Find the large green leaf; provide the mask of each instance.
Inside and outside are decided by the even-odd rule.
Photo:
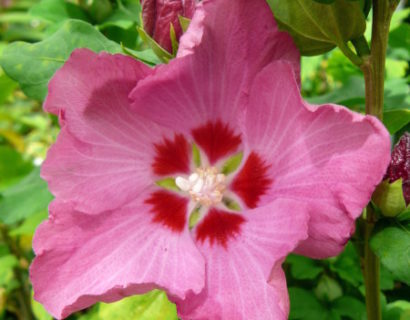
[[[32,7],[29,11],[31,15],[51,23],[59,23],[65,20],[70,19],[77,19],[81,20],[88,21],[87,15],[82,8],[78,6],[73,3],[62,0],[43,0]]]
[[[391,225],[381,221],[377,226],[376,230],[370,241],[371,247],[376,254],[380,259],[381,263],[389,270],[390,270],[397,279],[410,285],[410,223],[401,223],[397,225]]]
[[[155,290],[147,294],[129,297],[121,300],[115,303],[107,304],[100,303],[92,312],[79,318],[82,320],[118,319],[137,320],[151,320],[155,319],[168,320],[176,320],[178,319],[175,305],[169,302],[165,293],[157,290]]]
[[[303,55],[317,55],[328,51],[337,46],[344,46],[347,41],[357,38],[364,33],[366,26],[365,16],[362,11],[362,7],[358,1],[336,0],[330,4],[319,3],[311,0],[294,0],[290,1],[278,0],[267,0],[273,11],[277,21],[282,28],[290,32]]]
[[[0,60],[0,64],[8,75],[19,83],[26,95],[36,99],[43,100],[47,91],[47,84],[57,69],[61,67],[75,48],[88,48],[96,52],[103,51],[114,53],[122,52],[121,45],[107,39],[91,25],[85,22],[77,20],[68,20],[63,24],[59,30],[50,37],[38,43],[32,44],[21,42],[15,42],[6,47]]]
[[[41,179],[39,173],[40,172],[39,168],[35,168],[28,176],[21,180],[15,185],[7,189],[0,194],[0,221],[1,221],[7,224],[12,224],[16,222],[45,210],[52,199],[52,196],[48,190],[46,182]]]

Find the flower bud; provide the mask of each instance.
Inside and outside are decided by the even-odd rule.
[[[410,202],[410,134],[406,131],[393,149],[391,162],[387,170],[385,177],[391,183],[401,178],[402,180],[402,187],[403,195],[407,206]]]
[[[398,215],[406,209],[410,202],[410,134],[406,132],[401,138],[394,148],[392,154],[392,158],[383,181],[376,189],[372,197],[373,202],[380,208],[384,216],[390,217],[394,217]]]
[[[179,20],[179,15],[188,18],[192,18],[195,8],[196,0],[141,0],[142,8],[142,15],[145,32],[149,35],[163,48],[169,52],[172,52],[172,44],[170,35],[171,29],[171,23],[175,31],[177,41],[182,34],[182,29]]]

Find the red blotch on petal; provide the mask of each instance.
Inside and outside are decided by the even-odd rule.
[[[233,214],[228,212],[212,208],[203,220],[197,227],[196,236],[197,240],[203,242],[208,239],[211,245],[216,243],[226,248],[228,243],[229,239],[234,238],[239,234],[241,230],[241,225],[246,221],[243,217],[237,214]]]
[[[186,217],[188,200],[186,198],[178,196],[170,192],[166,191],[159,191],[152,193],[150,197],[144,202],[153,206],[151,211],[154,215],[153,221],[164,225],[168,227],[172,230],[176,232],[181,232],[184,230],[186,223]]]
[[[237,175],[234,180],[231,186],[232,190],[236,192],[242,199],[249,208],[255,208],[257,205],[260,198],[267,190],[273,181],[267,177],[267,171],[269,167],[256,153],[252,152],[249,156],[245,164],[241,170]]]
[[[183,135],[176,134],[173,141],[169,139],[165,138],[162,143],[155,144],[156,155],[153,162],[152,167],[155,174],[160,175],[166,175],[178,173],[189,173],[190,154],[189,145],[187,141]]]
[[[192,132],[195,142],[204,150],[208,157],[211,164],[214,164],[218,160],[223,157],[233,152],[237,149],[241,142],[240,135],[236,135],[232,129],[226,124],[224,125],[220,120],[215,122],[209,122],[202,126],[196,129],[192,130]]]

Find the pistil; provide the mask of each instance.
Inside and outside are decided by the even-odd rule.
[[[177,177],[175,180],[176,185],[183,191],[188,193],[192,200],[202,205],[208,206],[217,204],[221,202],[223,198],[223,194],[226,188],[225,182],[226,178],[224,174],[218,172],[217,168],[213,167],[207,167],[205,168],[197,168],[195,172],[190,175],[187,179],[182,177]]]

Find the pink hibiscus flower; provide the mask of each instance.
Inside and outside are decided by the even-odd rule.
[[[176,302],[181,319],[287,319],[289,307],[286,283],[281,264],[286,255],[293,250],[314,257],[324,257],[338,253],[352,233],[355,219],[369,200],[372,190],[381,179],[389,162],[389,134],[375,118],[354,113],[336,105],[312,106],[301,100],[298,83],[299,55],[289,36],[279,32],[270,10],[264,0],[213,0],[200,4],[188,31],[182,38],[177,59],[153,69],[122,55],[96,54],[84,49],[76,50],[50,82],[44,109],[61,117],[62,129],[56,143],[50,150],[41,172],[56,198],[50,207],[50,218],[39,227],[33,242],[36,257],[31,267],[31,277],[36,298],[56,317],[61,318],[99,301],[109,302],[157,288],[165,290],[172,301]],[[241,153],[242,161],[235,171],[227,170],[226,162]],[[174,185],[171,189],[162,188],[164,179]]]

